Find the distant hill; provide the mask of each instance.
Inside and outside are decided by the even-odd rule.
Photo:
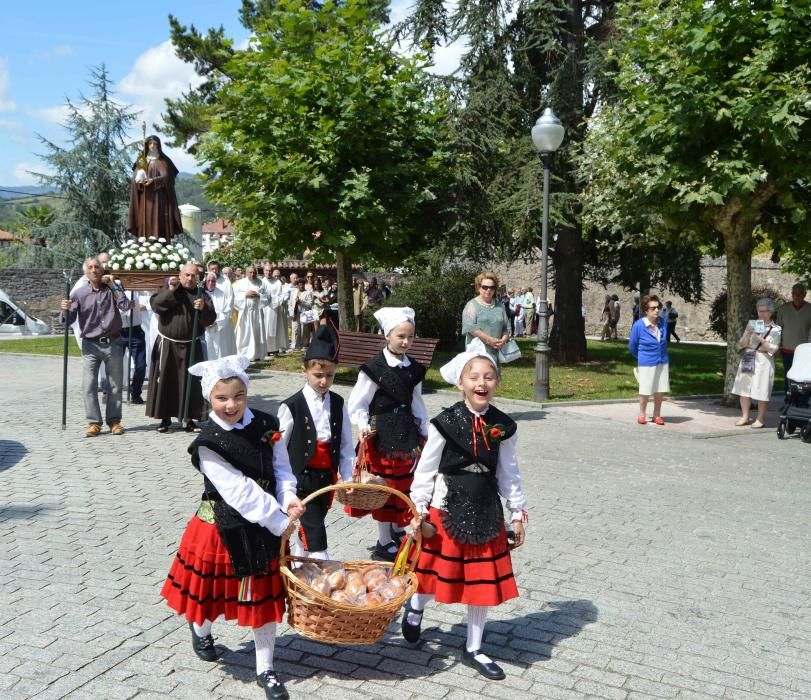
[[[20,186],[14,185],[6,186],[0,185],[0,199],[15,199],[32,195],[36,195],[51,194],[57,192],[57,189],[51,186]]]

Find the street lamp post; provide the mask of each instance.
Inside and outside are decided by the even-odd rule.
[[[548,106],[532,128],[531,133],[534,146],[538,152],[544,168],[543,183],[542,234],[541,261],[541,287],[538,313],[539,319],[538,323],[537,342],[535,347],[536,359],[536,372],[534,396],[536,401],[546,400],[549,396],[549,366],[550,362],[549,327],[549,308],[547,274],[548,260],[548,203],[550,170],[555,153],[562,143],[565,131],[560,121]]]

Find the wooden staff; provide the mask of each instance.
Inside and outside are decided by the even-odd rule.
[[[66,428],[67,381],[68,361],[69,331],[69,323],[70,313],[69,311],[64,314],[64,331],[63,354],[63,375],[62,398],[62,418],[61,427],[64,432]],[[67,270],[63,270],[63,274],[65,281],[65,299],[70,298],[71,284],[71,279]]]
[[[193,317],[193,324],[188,364],[186,373],[184,391],[184,400],[183,415],[181,419],[181,423],[184,428],[188,418],[188,414],[190,399],[191,383],[191,376],[188,372],[188,368],[194,364],[195,346],[195,342],[197,333],[199,310],[195,307]],[[198,282],[196,300],[201,299],[203,286]]]

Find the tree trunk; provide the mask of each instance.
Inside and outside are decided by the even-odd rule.
[[[349,255],[343,252],[337,251],[336,258],[338,293],[339,317],[339,324],[341,329],[346,330],[351,330],[354,313],[353,299],[352,276],[352,261]]]
[[[554,281],[555,291],[554,311],[550,343],[553,361],[563,364],[571,364],[585,361],[587,352],[582,304],[583,244],[579,228],[573,225],[566,225],[557,229],[557,238],[554,254],[555,277]]]
[[[723,405],[728,406],[738,406],[738,397],[730,394],[740,359],[739,348],[739,341],[748,319],[751,294],[751,272],[752,230],[750,222],[741,222],[730,231],[723,233],[727,267],[726,279],[727,293],[727,324],[726,335],[727,345]]]

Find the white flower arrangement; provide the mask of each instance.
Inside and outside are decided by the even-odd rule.
[[[182,264],[191,260],[191,252],[184,246],[167,243],[165,238],[141,237],[126,242],[120,249],[113,249],[109,251],[111,269],[126,271],[138,270],[161,271],[167,272],[179,269]]]

